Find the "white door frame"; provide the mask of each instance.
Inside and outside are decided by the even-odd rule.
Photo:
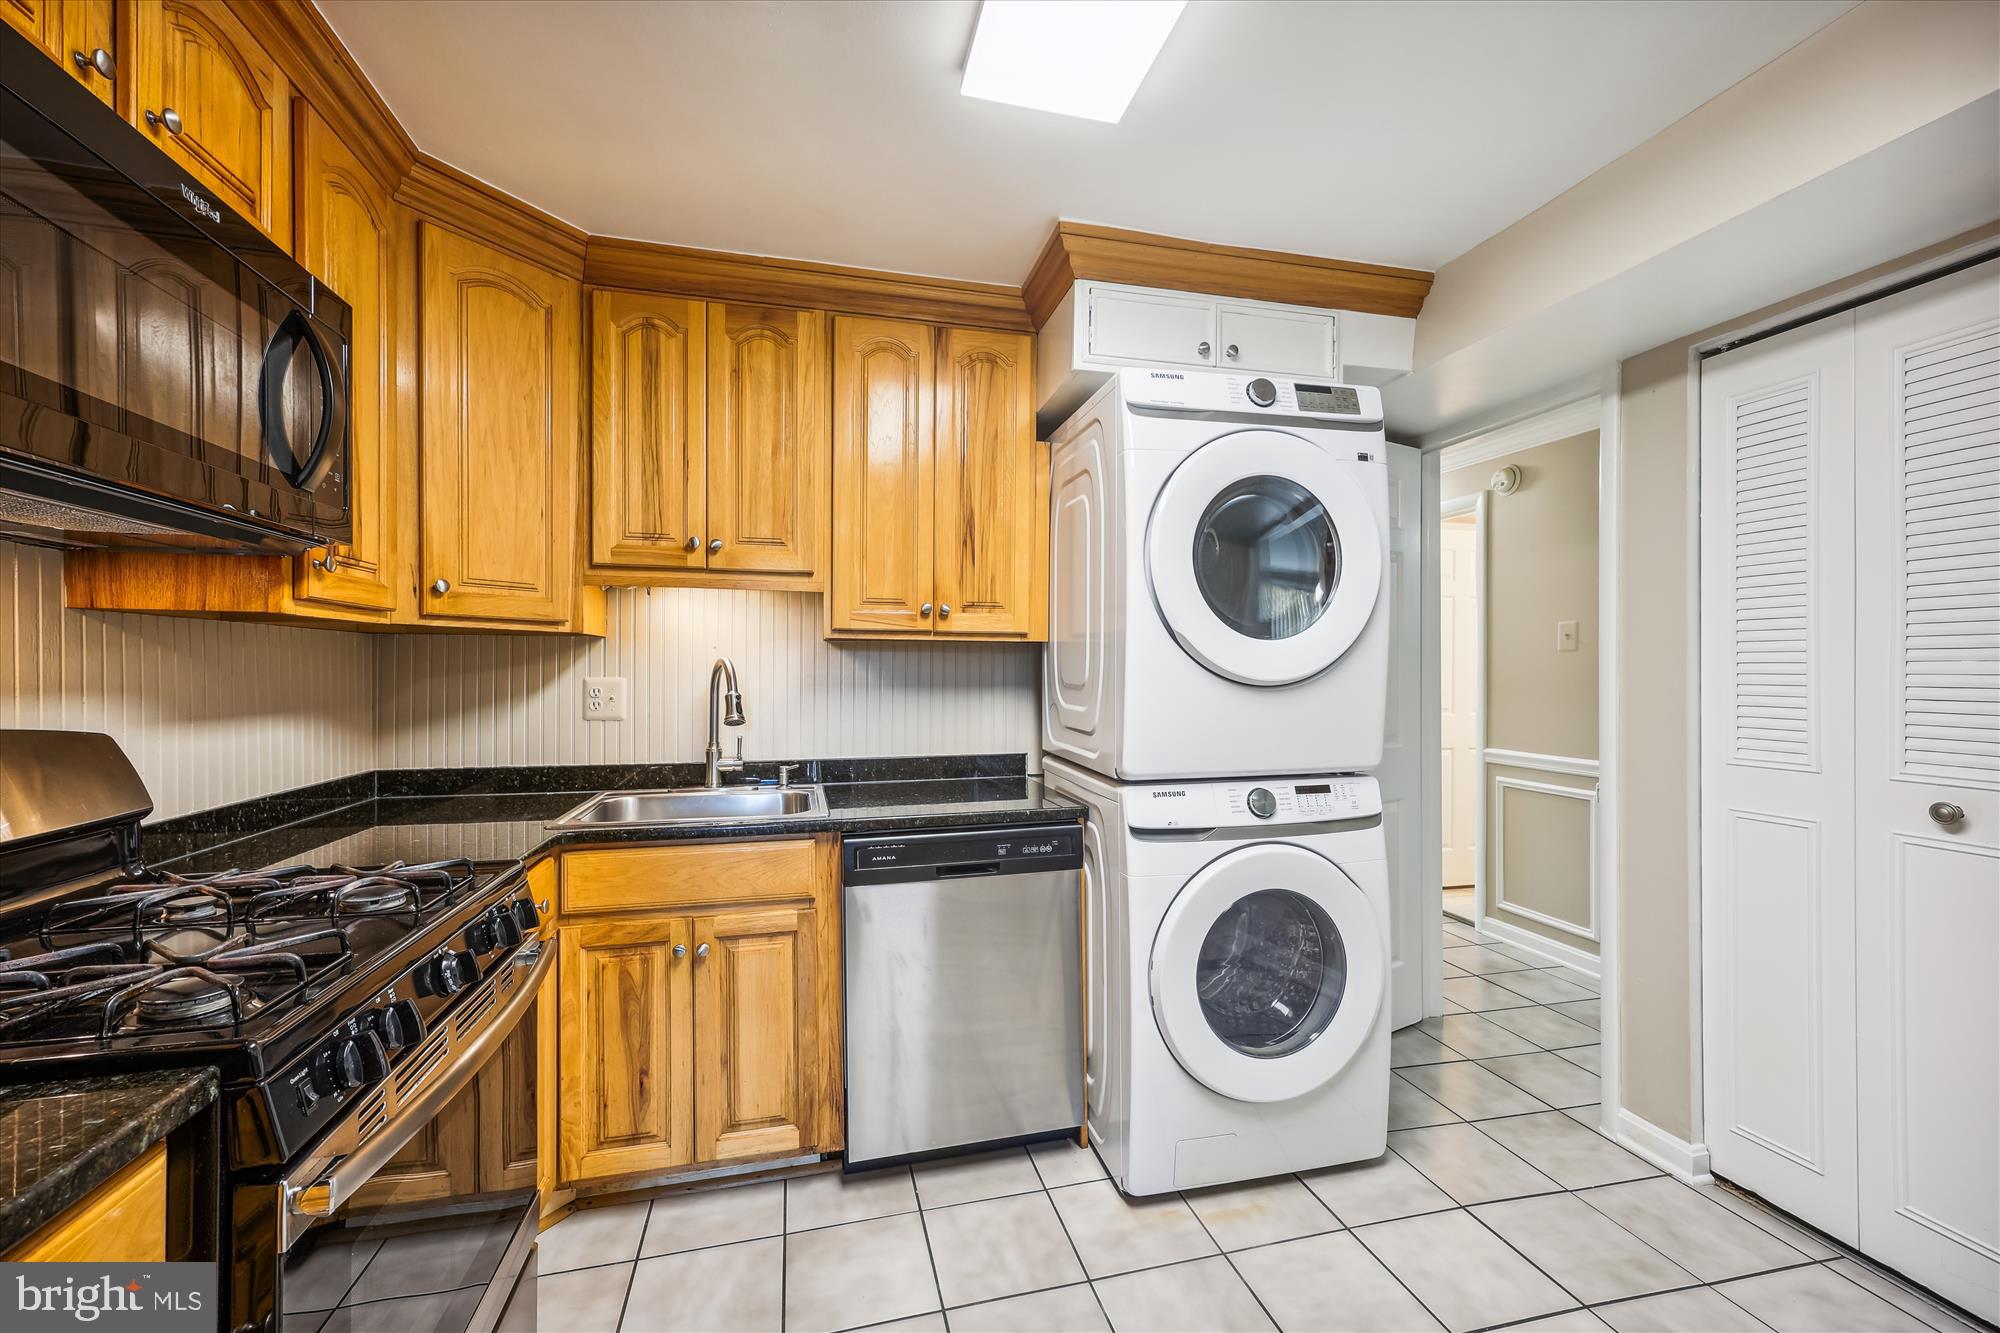
[[[1475,563],[1474,582],[1478,605],[1474,642],[1475,691],[1477,702],[1474,767],[1477,798],[1474,835],[1473,928],[1481,929],[1487,912],[1485,871],[1487,783],[1487,710],[1485,692],[1487,671],[1488,605],[1487,569],[1488,493],[1484,491],[1439,503],[1439,520],[1468,513],[1474,514],[1475,538]],[[1442,707],[1441,682],[1437,705]]]
[[[1695,1131],[1694,1143],[1674,1146],[1689,1152],[1699,1174],[1707,1175],[1703,1029],[1703,983],[1701,929],[1705,885],[1702,875],[1701,619],[1700,514],[1702,434],[1701,371],[1707,357],[1749,340],[1889,295],[1896,290],[1928,281],[2000,253],[2000,243],[1989,237],[1788,307],[1776,314],[1753,320],[1689,346],[1686,381],[1687,533],[1688,587],[1692,590],[1687,611],[1687,835],[1690,888],[1688,910],[1690,1073],[1690,1122]],[[1606,1108],[1609,1112],[1617,1084],[1611,1080],[1613,1053],[1605,1044]],[[1604,1023],[1611,1024],[1614,990],[1608,972],[1605,981]],[[1608,821],[1615,837],[1616,819]]]

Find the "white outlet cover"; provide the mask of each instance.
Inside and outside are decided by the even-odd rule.
[[[627,720],[628,679],[624,677],[585,677],[581,715],[586,721],[605,722]]]

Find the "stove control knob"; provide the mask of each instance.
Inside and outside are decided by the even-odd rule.
[[[498,941],[498,947],[511,949],[517,947],[523,942],[524,936],[523,928],[513,913],[502,907],[494,911],[492,918],[492,929]]]
[[[365,1081],[361,1053],[353,1040],[343,1040],[317,1053],[314,1059],[311,1074],[312,1087],[321,1095],[330,1095],[336,1092],[355,1088]]]
[[[374,1015],[374,1028],[383,1046],[391,1051],[412,1045],[423,1038],[425,1029],[422,1016],[413,1002],[405,998],[393,1001]]]
[[[1261,819],[1268,819],[1276,813],[1277,805],[1276,798],[1269,789],[1258,787],[1250,790],[1247,797],[1248,806],[1252,814]]]
[[[363,1077],[367,1081],[372,1082],[386,1077],[389,1071],[388,1053],[377,1033],[373,1031],[363,1031],[351,1044],[355,1048]]]
[[[534,900],[524,897],[515,900],[511,907],[512,915],[524,933],[535,930],[541,921]]]
[[[433,967],[434,990],[443,995],[452,995],[478,981],[479,971],[476,958],[471,952],[448,952],[438,958]]]
[[[497,946],[493,923],[488,919],[482,918],[472,922],[465,928],[464,939],[467,951],[474,953],[488,953],[493,951]]]

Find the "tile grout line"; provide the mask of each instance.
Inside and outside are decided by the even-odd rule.
[[[1249,1292],[1274,1330],[1282,1327],[1265,1304],[1263,1298],[1242,1274],[1235,1264],[1230,1252],[1220,1245],[1205,1221],[1187,1198],[1187,1191],[1176,1191],[1176,1196],[1201,1228],[1219,1255],[1223,1258],[1245,1290]],[[1325,1204],[1300,1181],[1295,1173],[1286,1177],[1304,1188],[1315,1204],[1322,1208],[1337,1224],[1339,1220]]]
[[[650,1223],[653,1210],[658,1201],[657,1197],[648,1200],[645,1217],[640,1226],[638,1242],[631,1260],[625,1288],[621,1297],[619,1314],[613,1328],[622,1331],[629,1306],[631,1288],[636,1278],[637,1263],[644,1246],[645,1235],[650,1228]]]
[[[1088,1267],[1082,1259],[1080,1251],[1060,1210],[1054,1203],[1053,1192],[1040,1172],[1039,1165],[1033,1163],[1033,1156],[1031,1152],[1030,1159],[1035,1168],[1038,1179],[1043,1181],[1045,1195],[1048,1199],[1051,1209],[1055,1212],[1058,1222],[1078,1264],[1079,1270],[1084,1273],[1084,1280],[1107,1328],[1111,1327],[1108,1311],[1104,1308],[1101,1297],[1096,1288],[1094,1279],[1091,1275]],[[1102,1179],[1115,1190],[1117,1185],[1110,1183],[1107,1167],[1106,1174]],[[1080,1150],[1089,1152],[1096,1158],[1095,1149],[1085,1147]],[[1076,1184],[1096,1183],[1092,1182],[1072,1182]],[[1103,1166],[1101,1159],[1097,1159],[1099,1165]],[[947,1323],[949,1327],[949,1316],[947,1312]]]
[[[911,1188],[918,1205],[916,1212],[918,1218],[927,1260],[932,1276],[934,1292],[937,1298],[936,1310],[949,1327],[949,1319],[942,1296],[942,1288],[937,1269],[935,1255],[929,1235],[921,1193],[913,1169],[910,1169]],[[914,1315],[897,1317],[918,1317]]]

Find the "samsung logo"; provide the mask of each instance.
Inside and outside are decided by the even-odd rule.
[[[1149,378],[1157,380],[1163,380],[1184,381],[1186,377],[1182,373],[1160,372],[1149,372]]]
[[[222,215],[216,205],[194,191],[183,182],[179,187],[180,193],[201,215],[218,224],[222,222]]]
[[[1183,789],[1170,789],[1166,790],[1152,790],[1149,795],[1154,798],[1185,797],[1188,793]]]

